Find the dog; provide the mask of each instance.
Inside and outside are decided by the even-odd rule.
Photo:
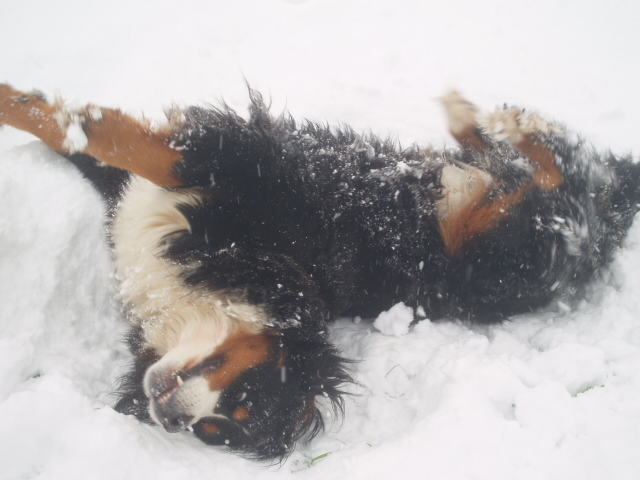
[[[328,324],[338,316],[374,316],[401,301],[413,308],[417,318],[460,318],[489,323],[545,306],[555,299],[577,299],[611,260],[631,224],[640,202],[640,167],[630,159],[598,153],[564,127],[531,112],[507,106],[485,114],[454,91],[442,98],[452,134],[460,147],[454,150],[404,149],[374,136],[360,136],[348,127],[334,128],[308,121],[300,123],[286,115],[273,118],[259,93],[249,89],[250,115],[247,121],[227,106],[170,110],[166,124],[154,127],[117,110],[90,105],[79,109],[66,108],[61,101],[50,103],[39,93],[24,93],[0,84],[0,122],[31,133],[75,164],[105,197],[121,300],[132,322],[128,342],[136,360],[119,388],[118,411],[164,427],[169,433],[188,429],[205,442],[257,459],[283,459],[299,440],[313,438],[324,426],[315,398],[323,395],[340,414],[346,385],[350,384],[349,363],[328,340]]]

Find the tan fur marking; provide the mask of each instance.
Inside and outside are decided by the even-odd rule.
[[[452,135],[461,146],[466,147],[472,148],[476,150],[481,151],[487,148],[487,144],[477,135],[477,129],[470,126],[462,130],[455,133],[451,131]]]
[[[563,176],[555,162],[555,155],[551,150],[527,134],[515,145],[530,161],[534,165],[535,171],[533,183],[536,186],[547,191],[552,191],[559,187],[563,182]]]
[[[61,102],[50,104],[33,94],[25,94],[5,84],[0,84],[0,122],[33,134],[54,150],[64,153],[74,153],[79,150],[109,165],[132,172],[145,178],[160,186],[178,186],[182,184],[174,175],[174,165],[182,160],[180,153],[169,146],[171,131],[169,127],[155,131],[148,126],[119,110],[89,106],[82,110],[76,111],[66,110]],[[65,127],[71,118],[82,127],[87,137],[87,144],[77,150],[70,145]]]
[[[553,153],[547,148],[526,136],[516,146],[523,151],[536,168],[533,180],[513,193],[499,196],[495,199],[490,201],[485,198],[488,188],[477,190],[462,207],[457,209],[453,214],[440,216],[439,223],[447,255],[452,256],[456,254],[474,238],[495,228],[500,221],[507,216],[511,209],[520,203],[528,191],[533,187],[537,187],[547,191],[553,190],[561,185],[563,180],[560,172],[555,164]]]
[[[232,414],[232,418],[237,421],[243,421],[248,419],[249,417],[249,410],[245,407],[239,407],[234,410]]]
[[[563,182],[563,177],[555,161],[555,154],[538,139],[559,131],[558,127],[548,122],[540,116],[534,113],[525,112],[515,108],[497,109],[493,112],[483,116],[480,120],[481,125],[487,132],[498,140],[507,141],[519,149],[532,164],[535,169],[533,184],[538,187],[548,191],[558,188]]]
[[[550,192],[563,184],[563,177],[555,161],[555,154],[538,139],[554,132],[558,128],[547,122],[539,116],[516,109],[500,109],[479,118],[476,107],[454,91],[442,98],[448,115],[452,134],[461,145],[483,150],[487,146],[476,134],[479,125],[497,140],[509,142],[523,153],[534,167],[534,175],[532,181],[513,193],[500,195],[491,200],[487,198],[489,184],[480,188],[466,188],[467,196],[457,202],[450,202],[447,197],[452,193],[460,193],[446,185],[445,172],[443,170],[443,182],[445,189],[445,198],[439,202],[439,223],[447,255],[454,256],[476,237],[493,229],[504,218],[508,215],[511,209],[521,202],[527,192],[534,187]]]
[[[203,425],[203,429],[207,434],[211,434],[211,435],[219,433],[220,429],[217,425],[208,423],[204,423]]]
[[[181,154],[169,146],[171,132],[167,129],[153,131],[148,127],[131,117],[118,110],[101,108],[101,118],[95,121],[87,114],[85,128],[89,143],[84,152],[112,166],[127,170],[147,179],[160,186],[178,186],[182,183],[174,176],[174,165],[182,160]]]
[[[0,123],[7,124],[13,127],[30,133],[41,139],[47,145],[57,151],[64,151],[64,142],[67,134],[62,130],[56,118],[56,114],[61,108],[57,105],[51,105],[33,94],[27,94],[19,91],[6,84],[0,84]]]
[[[215,354],[216,356],[221,355],[225,360],[224,364],[210,374],[206,376],[211,391],[219,391],[228,387],[237,377],[250,368],[254,367],[268,360],[270,355],[273,337],[263,334],[256,334],[244,332],[240,332],[230,337],[217,348]]]
[[[453,217],[440,220],[440,230],[444,241],[447,255],[453,256],[477,236],[493,229],[508,214],[511,209],[521,201],[528,188],[523,188],[511,194],[501,196],[489,203],[483,198],[487,191],[479,191],[472,200]]]

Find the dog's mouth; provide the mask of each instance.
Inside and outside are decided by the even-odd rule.
[[[156,398],[150,398],[160,404],[165,404],[169,399],[185,382],[179,374],[176,377],[176,383],[169,387]]]
[[[149,379],[148,389],[144,389],[150,399],[162,404],[166,403],[170,397],[176,393],[176,391],[183,387],[187,381],[194,378],[201,377],[205,377],[221,367],[224,363],[224,358],[221,356],[215,356],[183,372],[171,371],[171,369],[165,373],[151,374],[152,378]]]
[[[208,380],[205,375],[214,371],[224,362],[220,358],[213,357],[192,368],[182,372],[177,372],[171,368],[152,367],[147,373],[145,380],[145,392],[149,399],[149,413],[153,420],[164,427],[166,431],[173,433],[188,429],[201,418],[212,414],[216,406],[220,393],[216,391],[211,391]]]
[[[248,334],[242,332],[228,338],[208,355],[201,355],[199,361],[190,348],[184,345],[169,352],[147,370],[143,383],[145,395],[149,398],[149,414],[154,422],[164,427],[166,431],[173,433],[188,429],[208,443],[218,445],[233,445],[239,447],[256,443],[248,440],[251,436],[249,430],[260,410],[255,404],[264,398],[247,400],[248,391],[254,390],[273,377],[277,380],[274,391],[278,391],[281,380],[280,370],[277,366],[280,356],[275,354],[273,337],[262,334]],[[265,369],[266,378],[256,373],[256,368]],[[242,382],[248,382],[250,388]]]
[[[185,430],[190,431],[206,443],[212,445],[224,445],[233,448],[243,448],[248,445],[250,436],[249,432],[233,419],[215,412],[220,393],[208,391],[208,383],[202,375],[186,374],[175,376],[174,382],[155,398],[150,398],[150,412],[153,419],[169,433],[175,433]],[[211,368],[211,365],[203,365],[202,368]]]

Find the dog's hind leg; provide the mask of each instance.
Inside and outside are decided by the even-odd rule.
[[[555,190],[562,182],[562,176],[555,162],[555,155],[544,143],[544,139],[556,130],[555,126],[533,113],[529,113],[517,108],[499,108],[489,114],[482,114],[476,106],[464,98],[456,91],[452,90],[440,98],[444,106],[448,118],[450,132],[462,147],[467,147],[479,151],[486,151],[489,147],[489,137],[499,142],[506,141],[519,149],[532,164],[535,170],[534,184],[544,190]]]
[[[556,190],[563,182],[563,177],[555,161],[555,154],[545,142],[545,138],[555,132],[555,127],[537,116],[515,108],[499,109],[488,115],[479,115],[476,107],[454,91],[442,99],[450,121],[451,133],[462,146],[491,155],[494,141],[509,143],[519,150],[529,161],[533,168],[533,174],[529,181],[524,182],[516,189],[507,191],[502,187],[503,179],[494,177],[492,182],[485,182],[483,186],[475,189],[461,201],[455,210],[440,208],[440,230],[444,240],[447,254],[452,256],[458,253],[476,237],[493,229],[501,220],[507,216],[512,208],[519,204],[530,189],[537,188],[547,191]],[[443,171],[443,182],[446,186],[445,170]]]
[[[533,185],[547,191],[556,190],[563,182],[563,177],[556,163],[556,154],[544,143],[548,137],[558,131],[557,127],[536,114],[516,108],[498,108],[493,112],[482,117],[480,121],[484,131],[499,141],[505,141],[511,144],[521,151],[530,162],[534,169]]]
[[[171,146],[171,137],[173,130],[171,123],[163,127],[156,129],[116,109],[102,108],[90,105],[80,110],[72,110],[65,108],[62,102],[49,103],[38,93],[23,93],[6,84],[0,84],[0,124],[7,124],[35,135],[53,149],[66,155],[81,153],[92,156],[108,165],[132,172],[147,179],[160,186],[178,186],[182,184],[175,170],[176,166],[182,159],[181,153]]]

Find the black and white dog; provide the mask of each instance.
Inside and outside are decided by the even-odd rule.
[[[167,124],[156,129],[117,110],[90,106],[76,111],[0,84],[0,122],[31,132],[75,163],[106,197],[121,298],[132,320],[130,344],[137,361],[122,383],[117,410],[163,425],[170,433],[190,429],[206,443],[223,446],[255,458],[282,458],[300,438],[314,436],[323,426],[314,398],[327,396],[338,411],[342,406],[342,385],[350,381],[345,361],[328,340],[327,324],[338,315],[373,316],[401,301],[414,308],[417,317],[454,317],[489,322],[543,306],[555,298],[575,298],[609,261],[628,230],[640,202],[640,167],[629,160],[598,154],[562,127],[514,107],[483,114],[453,91],[443,98],[452,132],[461,146],[457,151],[405,150],[374,137],[362,138],[347,128],[333,129],[310,122],[297,123],[287,116],[272,118],[258,93],[251,92],[250,118],[246,121],[228,108],[191,108],[169,112]]]

